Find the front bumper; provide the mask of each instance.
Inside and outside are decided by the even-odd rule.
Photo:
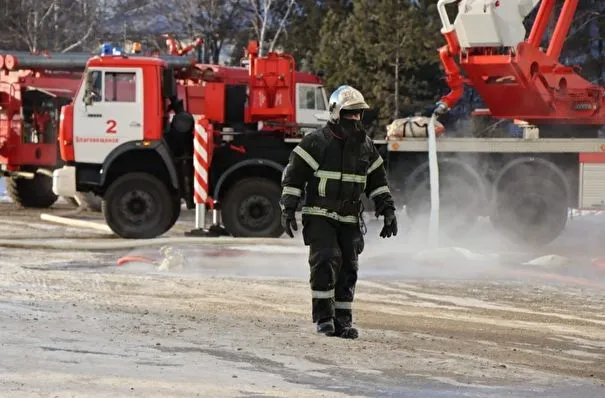
[[[53,182],[52,189],[55,195],[59,196],[70,197],[74,197],[76,194],[76,170],[74,166],[64,166],[61,168],[53,171]]]

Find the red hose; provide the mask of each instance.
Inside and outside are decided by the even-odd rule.
[[[154,260],[150,258],[143,256],[126,256],[119,258],[117,261],[117,266],[121,266],[129,262],[141,262],[153,264]]]

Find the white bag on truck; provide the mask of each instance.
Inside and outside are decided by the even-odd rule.
[[[428,125],[430,121],[430,117],[418,116],[406,117],[408,118],[397,119],[387,126],[387,140],[399,140],[405,138],[415,138],[428,137]],[[438,137],[446,130],[440,122],[436,121],[435,132]]]

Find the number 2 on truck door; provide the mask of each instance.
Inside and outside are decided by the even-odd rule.
[[[87,87],[80,90],[74,100],[74,143],[75,161],[84,160],[88,163],[102,163],[113,149],[124,143],[132,141],[143,140],[143,74],[141,68],[133,67],[128,68],[122,67],[106,68],[98,67],[87,71]]]
[[[107,128],[106,133],[109,134],[117,134],[116,127],[117,123],[115,120],[111,119],[109,120],[107,120]]]

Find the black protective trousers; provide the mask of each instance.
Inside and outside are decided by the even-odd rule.
[[[358,256],[363,251],[364,243],[362,234],[359,225],[340,222],[326,217],[313,215],[303,215],[303,235],[305,244],[309,246],[310,284],[312,295],[312,318],[314,323],[321,322],[334,317],[337,327],[350,327],[352,323],[352,305],[358,273]]]

